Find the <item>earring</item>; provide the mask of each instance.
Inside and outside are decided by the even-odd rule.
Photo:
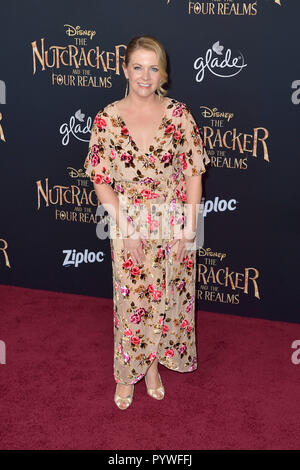
[[[129,80],[127,77],[126,81],[127,83],[126,84],[125,97],[126,97],[128,93],[128,88]]]

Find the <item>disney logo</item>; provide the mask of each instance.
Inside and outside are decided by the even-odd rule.
[[[96,32],[97,31],[84,30],[79,27],[81,26],[77,26],[75,27],[71,25],[66,24],[63,26],[67,27],[66,32],[67,35],[70,36],[87,36],[91,39],[95,36]]]
[[[203,109],[202,113],[203,117],[210,118],[216,118],[220,119],[221,118],[225,119],[229,122],[233,117],[234,115],[233,113],[218,111],[216,107],[211,109],[210,108],[205,106],[201,106],[200,109]]]

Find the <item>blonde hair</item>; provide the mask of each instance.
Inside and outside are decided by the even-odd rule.
[[[129,63],[130,59],[132,53],[139,48],[142,48],[154,51],[156,53],[158,60],[158,66],[160,73],[161,77],[157,93],[159,95],[165,96],[168,92],[163,87],[164,84],[168,82],[167,63],[167,58],[165,50],[161,42],[157,39],[150,35],[143,35],[141,36],[137,36],[132,38],[128,44],[127,47],[124,61],[127,68]]]

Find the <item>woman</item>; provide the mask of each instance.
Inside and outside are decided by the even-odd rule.
[[[84,166],[99,200],[111,216],[111,224],[115,224],[114,236],[110,238],[114,287],[114,377],[117,384],[114,399],[119,409],[126,409],[132,403],[134,384],[145,377],[148,395],[156,399],[164,399],[164,389],[158,369],[158,362],[171,370],[186,372],[197,369],[197,362],[194,325],[195,297],[195,251],[189,251],[190,243],[195,239],[196,219],[196,204],[200,204],[202,193],[201,177],[209,160],[196,123],[188,107],[175,99],[167,97],[162,85],[167,82],[167,63],[165,50],[160,42],[151,36],[140,36],[132,39],[128,44],[123,69],[127,82],[126,97],[106,106],[98,112],[93,123],[88,153]],[[192,209],[185,220],[183,210],[187,203]],[[184,219],[191,230],[183,232]],[[162,224],[173,232],[162,233]]]

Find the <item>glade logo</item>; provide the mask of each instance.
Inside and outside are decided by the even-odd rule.
[[[6,364],[6,346],[4,341],[0,340],[0,364]]]
[[[68,145],[70,138],[69,139],[70,134],[74,136],[78,140],[86,142],[89,142],[92,124],[92,118],[93,117],[89,116],[85,124],[84,122],[85,114],[81,113],[81,109],[78,109],[73,116],[71,116],[68,123],[64,123],[60,126],[59,131],[62,136],[63,134],[62,145]],[[82,138],[82,135],[86,135],[87,134],[87,138]]]
[[[92,40],[96,33],[96,31],[84,30],[79,27],[81,26],[76,26],[76,27],[66,24],[63,26],[67,27],[66,32],[67,35],[70,36],[80,36],[78,37],[87,36],[91,38]]]
[[[72,266],[77,267],[82,263],[87,263],[102,262],[104,259],[104,253],[101,251],[97,252],[97,253],[90,251],[87,249],[84,250],[84,253],[79,251],[73,250],[69,249],[71,250],[63,250],[63,251],[66,255],[63,262],[63,266],[69,267]]]
[[[210,49],[208,49],[205,55],[205,58],[199,56],[194,62],[194,69],[199,71],[196,76],[196,81],[199,82],[203,81],[205,69],[207,69],[214,75],[223,78],[230,78],[235,76],[241,72],[247,65],[241,52],[239,52],[239,56],[231,58],[231,49],[226,50],[225,54],[223,54],[224,46],[220,45],[220,41],[216,41]]]

